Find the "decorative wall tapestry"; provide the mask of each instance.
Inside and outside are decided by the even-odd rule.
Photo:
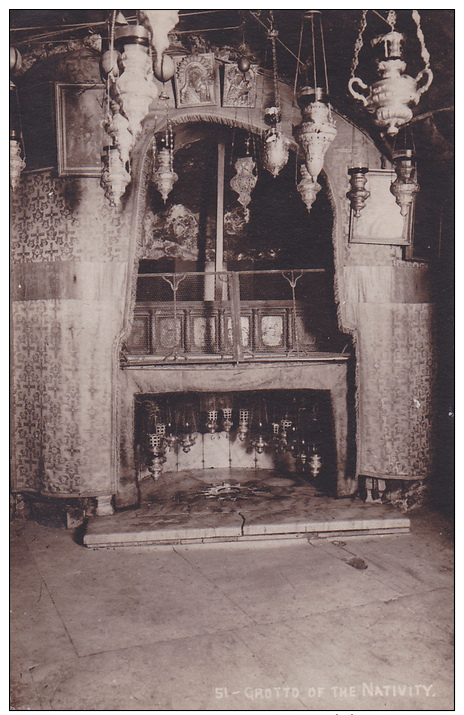
[[[114,492],[114,463],[111,438],[113,413],[113,345],[122,323],[125,280],[129,244],[127,216],[110,211],[96,179],[54,178],[47,172],[25,176],[13,201],[12,246],[13,260],[26,285],[14,287],[19,299],[12,302],[13,353],[12,358],[12,420],[14,429],[12,489],[16,491],[36,491],[44,494],[68,496],[108,494]],[[45,267],[51,283],[33,283]],[[40,299],[23,299],[34,292],[43,294]]]
[[[218,102],[218,76],[213,52],[203,54],[195,54],[176,58],[175,82],[176,102],[178,108],[202,106],[215,106]]]
[[[387,304],[359,303],[359,338],[357,354],[359,364],[359,438],[360,452],[359,459],[360,475],[384,478],[401,476],[423,478],[430,476],[432,464],[433,446],[432,438],[433,422],[433,396],[436,368],[433,350],[434,332],[433,306],[429,304]]]
[[[56,178],[50,170],[24,176],[18,189],[12,196],[11,227],[11,259],[15,263],[66,261],[81,259],[88,261],[95,260],[107,261],[120,260],[126,251],[129,227],[125,216],[111,209],[96,179]]]
[[[58,495],[94,495],[111,492],[111,345],[113,336],[108,328],[108,312],[100,306],[100,312],[94,307],[83,311],[81,301],[44,301],[16,301],[13,305],[14,347],[13,407],[15,432],[13,488],[18,491],[37,491],[43,494]]]
[[[241,108],[246,107],[253,108],[256,104],[256,82],[258,65],[251,65],[247,71],[242,72],[236,64],[226,64],[224,68],[224,83],[222,107],[232,107]]]

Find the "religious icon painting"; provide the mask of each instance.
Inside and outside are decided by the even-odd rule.
[[[236,64],[226,64],[224,70],[224,77],[223,100],[222,107],[247,108],[251,108],[255,107],[256,101],[256,90],[258,65],[250,65],[246,71],[241,71]]]
[[[216,105],[218,101],[218,75],[213,52],[203,54],[194,54],[175,58],[176,69],[175,78],[176,104],[178,108]]]

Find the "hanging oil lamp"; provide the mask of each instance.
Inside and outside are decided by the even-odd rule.
[[[148,463],[148,469],[153,479],[156,481],[162,473],[163,466],[166,461],[165,449],[164,444],[163,435],[158,433],[148,434],[148,445],[150,456]]]
[[[299,448],[296,456],[297,462],[303,471],[307,463],[308,458],[306,441],[303,437],[300,441]]]
[[[301,178],[300,182],[297,184],[297,188],[309,213],[318,193],[321,189],[321,185],[313,180],[309,174],[305,164],[302,164],[300,168]]]
[[[292,421],[287,418],[285,418],[280,421],[280,430],[278,446],[279,451],[287,451],[289,447],[289,433],[292,427]]]
[[[127,187],[131,180],[131,176],[121,158],[118,148],[115,146],[108,146],[104,148],[102,160],[103,165],[101,179],[101,185],[104,190],[105,196],[113,207],[119,208],[121,199]]]
[[[152,102],[158,97],[158,89],[154,79],[152,61],[149,45],[149,31],[141,25],[128,25],[115,28],[115,48],[121,51],[121,63],[122,71],[115,80],[113,87],[114,95],[129,123],[129,130],[136,139],[140,133],[142,124]]]
[[[189,452],[196,442],[196,435],[192,431],[189,422],[184,422],[183,433],[180,440],[182,448],[185,453]]]
[[[250,137],[248,136],[245,141],[245,156],[237,158],[235,165],[236,175],[231,179],[230,183],[231,189],[238,194],[238,202],[244,207],[244,218],[246,223],[248,223],[250,214],[248,206],[251,200],[251,194],[257,182],[257,176],[255,172],[256,164],[250,152]]]
[[[249,428],[249,409],[239,409],[239,419],[238,434],[240,441],[244,441],[247,436]]]
[[[222,408],[223,420],[222,425],[223,423],[224,432],[229,433],[233,425],[232,416],[232,408],[228,407],[230,408]]]
[[[207,410],[207,420],[206,424],[208,432],[212,435],[217,431],[218,425],[218,410]]]
[[[416,169],[412,149],[406,149],[392,153],[395,166],[395,170],[397,177],[392,183],[390,187],[391,193],[395,196],[396,202],[399,206],[402,217],[407,216],[411,206],[414,204],[416,194],[419,192],[420,188],[416,178]]]
[[[153,161],[154,171],[152,177],[153,182],[160,193],[164,203],[166,203],[168,197],[175,183],[178,179],[178,175],[173,171],[174,143],[174,138],[171,121],[168,114],[166,129],[164,134],[160,140],[160,147],[157,152],[155,136],[153,139]]]
[[[277,422],[273,422],[271,423],[272,431],[272,440],[274,444],[278,444],[279,438],[280,428],[280,424]]]
[[[258,454],[262,454],[268,445],[267,441],[265,440],[263,426],[262,422],[259,422],[258,430],[255,438],[250,442]]]
[[[177,444],[178,438],[175,432],[172,424],[169,421],[166,425],[166,430],[165,439],[167,446],[170,450],[175,448],[176,444]]]
[[[265,109],[265,120],[270,127],[264,139],[263,150],[263,166],[275,178],[288,162],[290,141],[284,136],[281,130],[281,111],[280,96],[278,88],[277,60],[276,51],[276,41],[278,33],[274,26],[273,12],[271,9],[271,26],[268,32],[268,38],[271,43],[272,52],[273,72],[274,104]]]
[[[377,61],[377,69],[381,79],[370,86],[354,75],[363,41],[363,33],[367,24],[366,19],[367,11],[363,11],[363,19],[355,50],[352,66],[352,75],[347,87],[353,97],[362,102],[367,111],[374,116],[374,123],[389,135],[393,136],[397,134],[400,126],[411,120],[413,115],[411,106],[417,105],[421,97],[428,89],[433,79],[433,74],[430,68],[430,56],[426,48],[418,11],[413,10],[412,15],[417,27],[417,35],[421,48],[421,55],[426,67],[414,78],[405,74],[406,66],[402,54],[402,45],[406,38],[404,34],[396,31],[396,12],[390,11],[386,21],[390,25],[391,31],[372,40],[372,45],[383,45],[384,56]],[[367,95],[354,89],[356,84],[362,90],[369,90]],[[420,84],[425,79],[424,84]]]
[[[130,153],[134,144],[134,138],[132,134],[129,130],[129,123],[126,117],[121,114],[118,103],[113,100],[111,100],[104,127],[107,134],[111,137],[113,146],[117,147],[123,164],[129,167]]]
[[[311,44],[312,78],[305,77],[306,85],[299,91],[298,102],[302,116],[302,121],[294,130],[295,137],[304,155],[304,161],[309,177],[303,176],[303,185],[300,192],[304,201],[304,189],[310,201],[316,187],[310,187],[309,180],[315,185],[323,166],[326,151],[335,138],[337,133],[336,125],[328,99],[329,91],[324,39],[321,15],[320,11],[308,11],[303,15],[301,31],[302,39],[305,23],[309,18],[311,27]],[[316,41],[316,31],[315,18],[319,19],[319,42]],[[321,72],[318,66],[318,55],[322,59],[323,71],[323,78],[320,77]],[[297,86],[300,63],[298,58],[295,82]]]
[[[311,474],[313,478],[317,478],[319,475],[322,468],[322,458],[320,454],[319,445],[315,444],[312,444],[311,451],[308,463]]]
[[[350,176],[350,189],[346,195],[350,202],[353,213],[356,218],[360,218],[361,211],[364,207],[366,202],[370,195],[370,193],[366,188],[368,168],[366,167],[353,167],[348,169],[348,172]]]

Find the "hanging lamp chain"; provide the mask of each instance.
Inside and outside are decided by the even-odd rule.
[[[363,38],[364,32],[367,26],[367,16],[368,10],[363,10],[362,15],[359,33],[357,39],[355,43],[354,54],[351,66],[351,77],[354,77],[357,68],[359,63],[359,55],[361,50],[363,46]]]
[[[276,39],[278,35],[278,32],[275,28],[274,19],[274,15],[273,10],[270,10],[270,27],[268,31],[268,38],[270,39],[271,43],[273,71],[274,95],[275,105],[280,110],[280,96],[278,88],[277,60],[276,49]]]
[[[321,38],[321,42],[323,61],[324,71],[325,87],[327,96],[329,96],[329,85],[328,80],[327,61],[326,57],[325,44],[323,28],[321,15],[319,15],[320,32]]]
[[[396,11],[393,10],[389,10],[388,13],[387,18],[387,22],[390,26],[392,31],[394,31],[396,26],[397,16]]]
[[[114,81],[113,70],[113,65],[107,75],[106,82],[106,114],[108,123],[111,119],[111,110],[110,97],[111,85]],[[116,22],[117,11],[113,10],[111,14],[110,26],[109,31],[109,43],[110,57],[113,58],[114,54],[115,26]]]
[[[423,32],[421,28],[421,20],[419,12],[416,10],[412,10],[412,18],[416,24],[417,30],[417,35],[421,48],[421,56],[424,62],[426,70],[430,68],[430,55],[425,45],[425,40]]]

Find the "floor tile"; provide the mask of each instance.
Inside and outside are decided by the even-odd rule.
[[[62,620],[79,655],[170,639],[220,631],[249,624],[250,618],[219,589],[171,548],[147,553],[129,553],[131,549],[93,551],[76,546],[75,559],[59,557],[55,549],[47,550],[32,547],[32,552]]]
[[[242,709],[269,709],[269,698],[264,698],[264,691],[284,685],[267,674],[251,651],[235,633],[228,632],[152,645],[148,644],[141,648],[131,648],[79,659],[79,663],[61,672],[54,683],[54,694],[51,700],[52,709],[86,709],[219,710]],[[304,709],[303,704],[296,698],[287,698],[285,703],[293,709]],[[263,690],[263,698],[254,699],[257,689]],[[284,700],[276,703],[281,710]]]
[[[261,623],[279,621],[284,619],[329,611],[348,605],[352,606],[377,600],[386,600],[397,597],[399,593],[396,589],[368,577],[363,573],[312,547],[307,542],[280,548],[247,549],[243,548],[238,552],[231,547],[227,550],[208,552],[200,547],[188,546],[175,547],[176,551],[181,554],[211,582],[227,595],[253,620]]]
[[[438,628],[429,625],[426,619],[411,615],[400,600],[391,602],[371,604],[269,625],[261,625],[243,629],[240,634],[267,671],[299,690],[300,698],[309,709],[446,709],[452,704],[453,684],[452,650],[449,641]],[[274,657],[281,652],[283,657]]]

